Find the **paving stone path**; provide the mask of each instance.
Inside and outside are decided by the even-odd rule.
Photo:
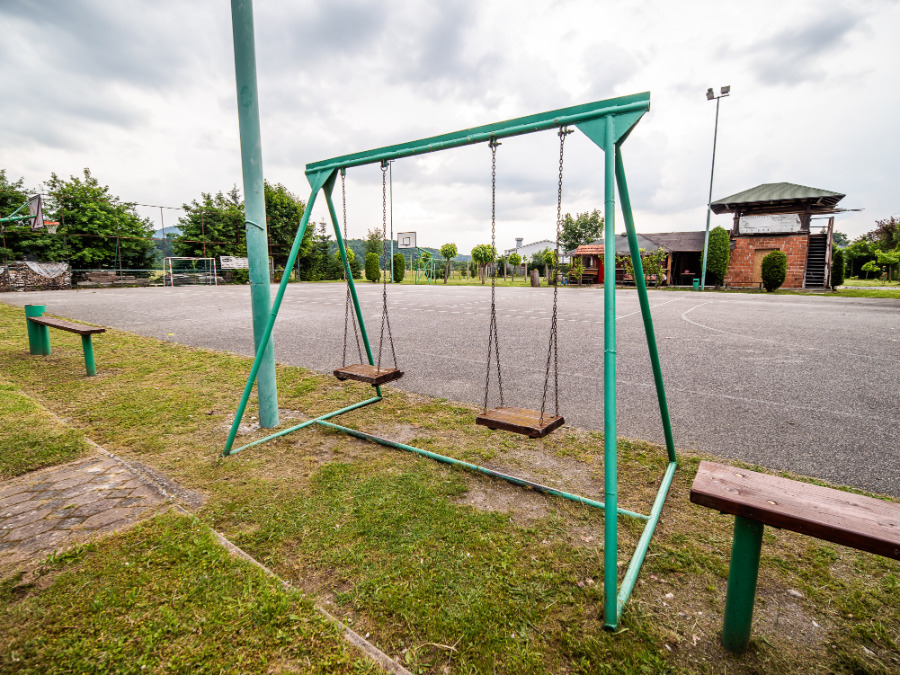
[[[157,487],[137,474],[116,458],[105,455],[95,455],[74,462],[38,471],[0,483],[0,568],[36,559],[54,551],[64,549],[97,535],[123,529],[156,512],[167,504],[167,498]]]

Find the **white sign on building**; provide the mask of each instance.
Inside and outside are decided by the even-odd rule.
[[[224,270],[229,269],[249,269],[248,258],[244,257],[220,256],[220,269]]]
[[[742,235],[765,234],[776,234],[800,232],[802,229],[801,214],[780,214],[778,215],[767,215],[741,216],[739,226],[739,230]]]

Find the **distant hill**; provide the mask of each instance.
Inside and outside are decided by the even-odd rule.
[[[157,239],[161,239],[165,236],[176,236],[181,234],[181,229],[177,226],[167,226],[164,230],[161,228],[154,231],[151,238]]]

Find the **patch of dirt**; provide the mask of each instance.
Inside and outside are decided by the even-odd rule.
[[[509,513],[514,522],[527,526],[533,522],[547,516],[550,512],[547,496],[498,480],[488,482],[483,480],[473,480],[469,481],[470,486],[467,493],[454,501],[459,504],[468,505],[484,511],[497,511]]]
[[[758,587],[754,612],[753,631],[751,635],[762,636],[778,649],[797,649],[817,651],[824,650],[828,639],[828,627],[820,614],[813,614],[807,606],[809,602],[802,597],[795,597],[782,587]]]

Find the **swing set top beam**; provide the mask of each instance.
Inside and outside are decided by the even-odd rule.
[[[423,139],[340,156],[308,164],[305,172],[311,184],[315,184],[316,176],[354,166],[385,162],[390,160],[475,144],[495,139],[526,134],[563,126],[579,124],[610,116],[630,115],[629,124],[616,130],[619,138],[625,135],[650,107],[650,92],[646,92],[627,96],[574,106],[485,125]]]

